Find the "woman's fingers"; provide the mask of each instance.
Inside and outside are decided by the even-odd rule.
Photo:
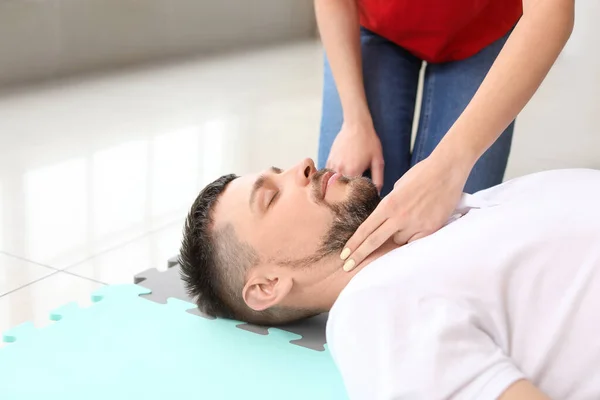
[[[407,243],[410,243],[419,239],[426,237],[432,233],[433,232],[427,232],[423,231],[425,232],[420,232],[413,235],[407,240]]]
[[[372,228],[375,224],[369,226],[362,232],[371,232],[367,234],[363,233],[356,237],[357,244],[359,240],[360,243],[353,252],[349,250],[355,247],[347,247],[344,251],[349,253],[343,268],[346,272],[350,272],[374,251],[380,247],[384,243],[393,235],[396,229],[392,220],[386,219],[384,223],[373,229]],[[343,252],[342,255],[346,255]]]
[[[413,235],[412,231],[411,231],[407,229],[404,229],[397,232],[393,235],[393,239],[394,243],[400,246],[407,244]]]
[[[342,260],[347,260],[351,253],[361,245],[367,237],[383,224],[387,218],[377,208],[358,228],[346,243],[344,248],[340,256]]]

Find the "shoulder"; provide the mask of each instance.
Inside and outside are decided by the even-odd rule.
[[[534,173],[513,178],[499,185],[481,191],[474,194],[476,198],[497,202],[533,196],[542,198],[546,195],[555,194],[568,194],[569,192],[582,190],[600,192],[598,185],[600,182],[600,170],[580,168],[578,169],[562,169],[550,170]]]
[[[496,398],[509,384],[523,377],[482,328],[478,311],[457,302],[438,296],[420,296],[416,293],[408,293],[401,302],[388,289],[375,295],[376,301],[371,300],[369,291],[360,291],[346,298],[332,309],[327,328],[328,346],[351,397],[359,399],[384,399],[415,395],[420,398],[441,399],[456,394],[456,398]]]
[[[406,316],[411,303],[409,295],[402,295],[403,301],[387,287],[374,287],[373,290],[358,290],[344,296],[338,300],[330,312],[327,324],[327,343],[333,359],[342,377],[347,390],[351,398],[360,399],[383,399],[394,398],[396,383],[403,380],[394,378],[404,363],[389,364],[391,360],[400,359],[404,349],[400,344],[406,342],[404,335],[406,327],[411,325]],[[404,303],[404,307],[397,306]]]
[[[367,325],[386,325],[391,321],[390,316],[394,314],[394,320],[404,319],[409,309],[416,304],[414,294],[403,290],[403,284],[392,289],[388,286],[373,286],[369,288],[363,288],[342,294],[330,311],[327,326],[328,342],[334,341],[341,334],[351,329],[356,335],[362,334]]]
[[[412,307],[416,306],[416,300],[427,291],[428,279],[427,269],[426,254],[419,258],[412,254],[413,252],[407,249],[396,249],[372,263],[359,272],[342,291],[330,311],[327,326],[328,335],[335,336],[337,331],[351,329],[360,334],[360,328],[370,323],[382,324],[389,320],[389,315],[395,315],[396,320],[404,317]]]

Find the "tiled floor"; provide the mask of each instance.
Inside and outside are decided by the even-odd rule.
[[[30,319],[42,324],[50,310],[65,302],[85,300],[91,291],[103,284],[132,282],[133,275],[148,268],[165,268],[167,259],[177,253],[183,219],[199,189],[221,174],[233,172],[242,173],[272,165],[288,166],[317,152],[321,51],[317,43],[311,42],[258,52],[121,73],[116,75],[53,84],[0,96],[0,297],[0,331]]]
[[[89,293],[104,284],[130,282],[134,274],[148,268],[166,268],[166,260],[177,252],[183,218],[198,190],[215,177],[228,172],[244,173],[274,165],[288,167],[303,157],[316,155],[320,109],[322,54],[318,43],[310,42],[246,54],[240,54],[60,83],[0,95],[0,331],[30,319],[43,324],[49,311],[66,302],[88,299]],[[519,118],[507,178],[539,170],[566,167],[600,167],[600,53],[592,51],[600,29],[595,22],[600,15],[600,2],[579,2],[576,29],[571,40],[546,82]]]

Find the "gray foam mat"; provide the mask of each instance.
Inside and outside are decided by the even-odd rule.
[[[193,303],[195,303],[188,295],[180,278],[179,268],[177,257],[173,257],[168,260],[168,269],[165,271],[159,271],[155,269],[150,269],[142,272],[135,276],[134,282],[153,291],[149,294],[141,295],[152,301],[158,303],[165,304],[168,298],[174,298]],[[327,318],[327,314],[322,314],[311,318],[297,322],[277,327],[279,329],[300,335],[303,338],[289,342],[299,346],[319,351],[325,351],[323,346],[326,342],[325,331]],[[245,323],[238,325],[238,328],[266,336],[268,333],[267,327],[258,326]],[[207,318],[212,318],[200,312],[197,308],[187,312]]]

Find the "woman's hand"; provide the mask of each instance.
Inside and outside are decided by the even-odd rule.
[[[342,260],[347,260],[344,266],[344,271],[350,271],[389,239],[393,238],[395,244],[402,245],[429,235],[437,231],[447,222],[460,200],[465,183],[471,170],[470,166],[455,162],[432,155],[411,168],[395,185],[393,191],[384,198],[375,210],[362,224],[346,244],[345,248],[341,255]]]
[[[347,176],[361,176],[367,169],[371,169],[371,178],[380,193],[383,183],[384,163],[381,144],[380,140],[375,131],[371,121],[364,121],[350,124],[344,123],[332,146],[326,167]]]

